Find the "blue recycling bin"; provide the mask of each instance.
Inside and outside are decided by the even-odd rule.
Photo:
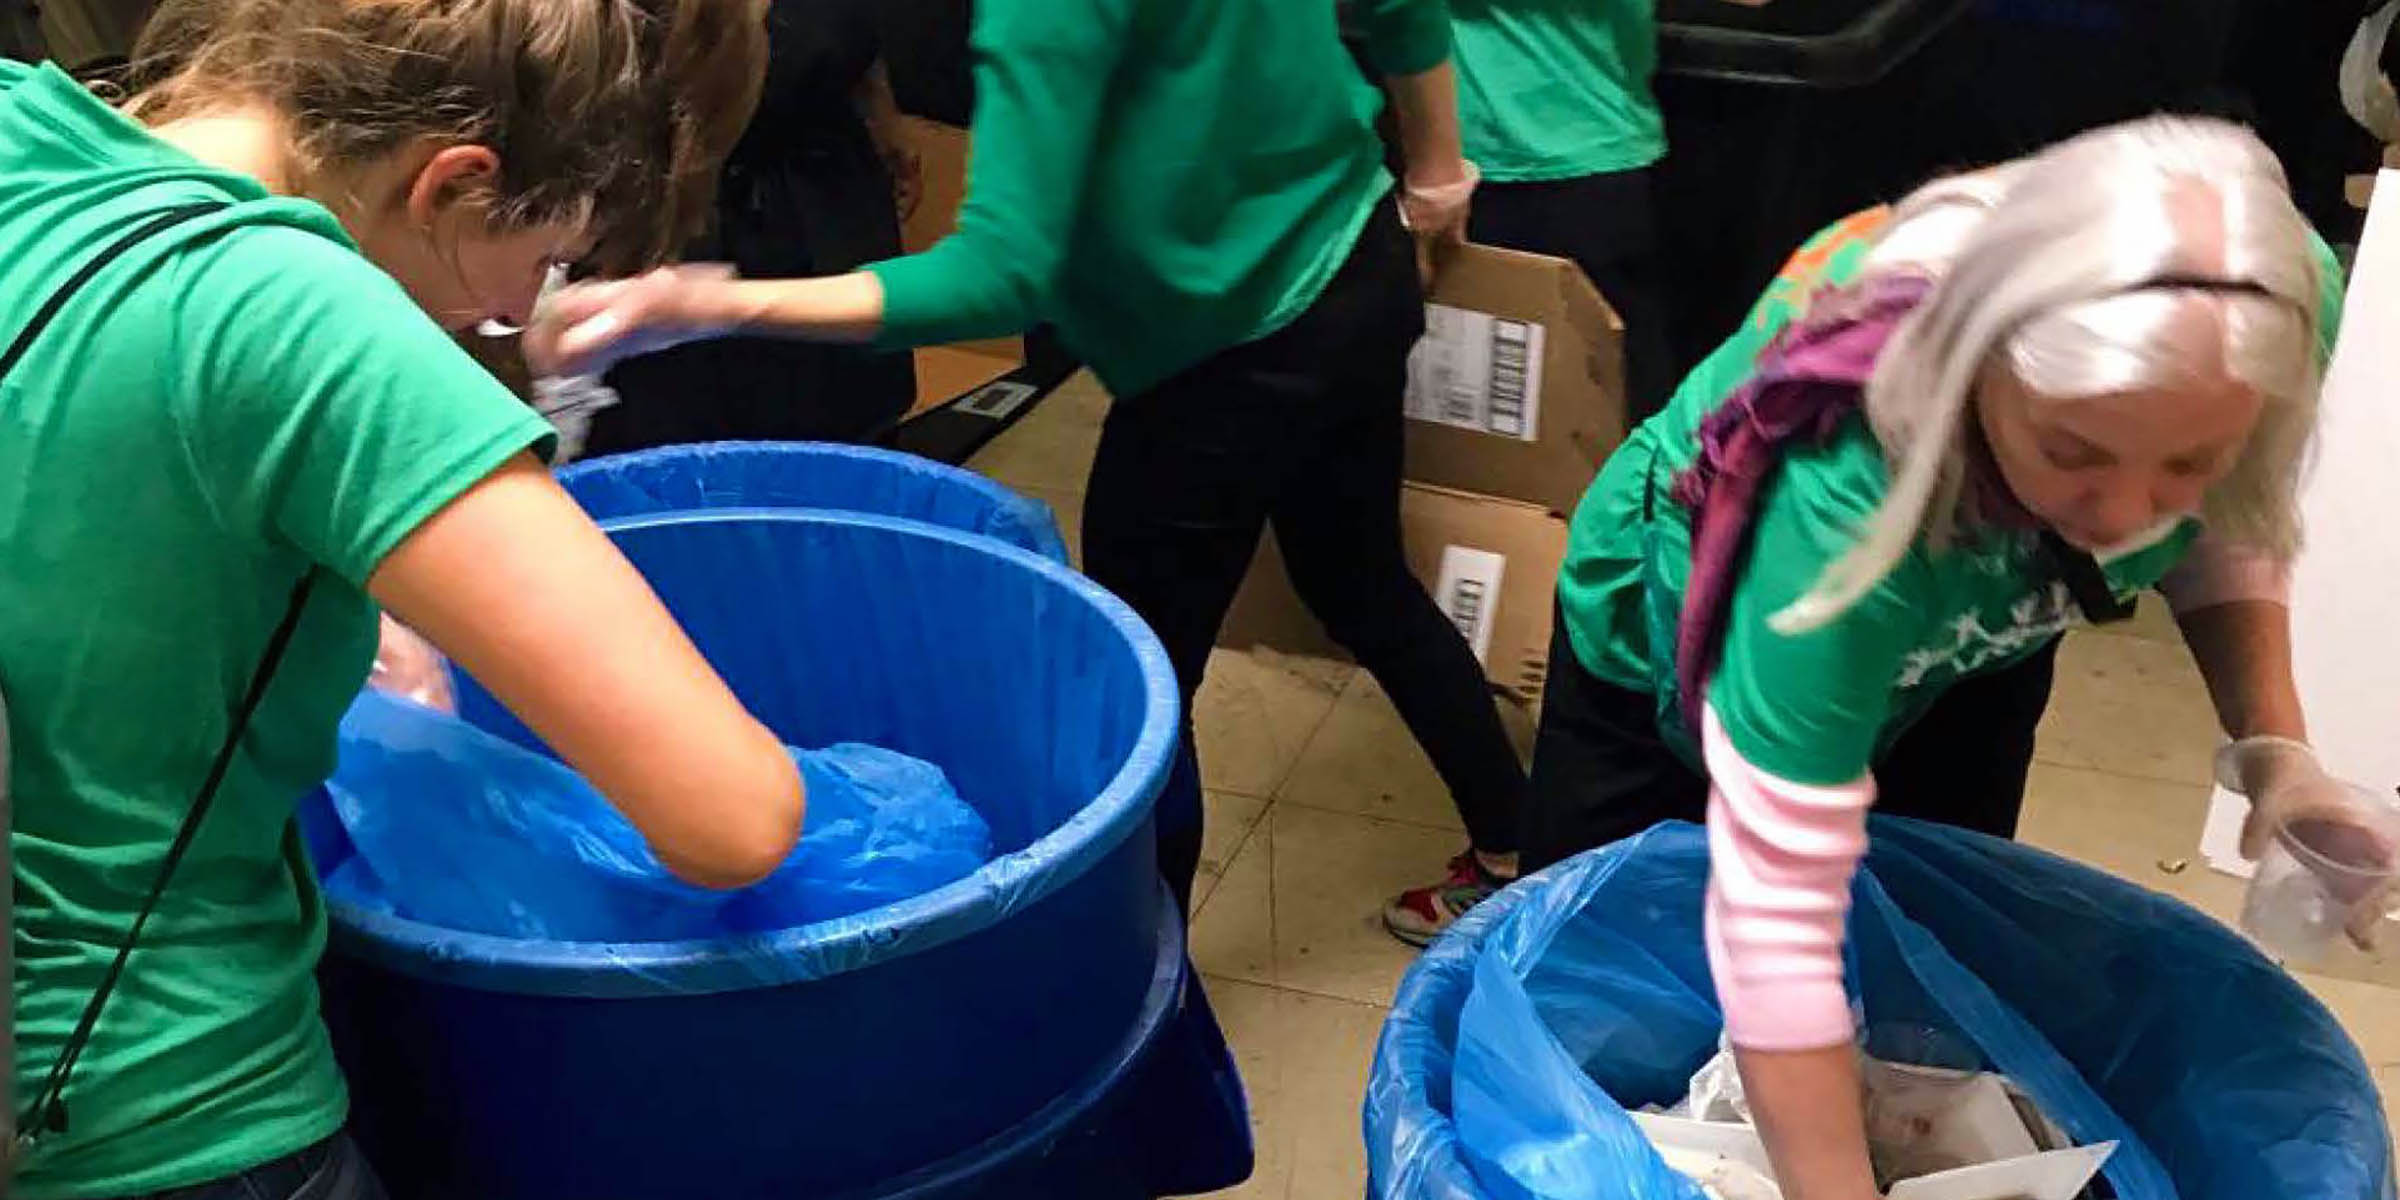
[[[2007,1073],[2078,1143],[2118,1142],[2105,1173],[2115,1195],[2132,1200],[2246,1200],[2267,1195],[2386,1200],[2394,1194],[2393,1147],[2371,1071],[2338,1022],[2299,985],[2230,930],[2178,901],[2024,845],[1904,819],[1876,817],[1850,920],[1848,975],[1870,1033],[1923,1034],[1980,1055],[1982,1068]],[[1700,932],[1709,850],[1699,827],[1673,822],[1553,866],[1485,902],[1434,943],[1404,979],[1376,1050],[1363,1115],[1374,1200],[1518,1200],[1529,1195],[1634,1200],[1699,1200],[1698,1188],[1668,1170],[1636,1130],[1626,1110],[1679,1098],[1692,1071],[1716,1053],[1721,1025]]]
[[[1056,1196],[1116,1200],[1229,1186],[1251,1169],[1247,1118],[1228,1054],[1185,963],[1181,924],[1157,877],[1151,810],[1172,758],[1179,720],[1173,674],[1155,640],[1122,604],[1048,557],[977,534],[882,514],[747,506],[758,494],[660,492],[658,503],[720,505],[616,517],[604,524],[748,707],[791,743],[871,742],[937,763],[992,826],[997,856],[975,876],[895,906],[771,935],[691,943],[591,944],[529,942],[439,929],[330,898],[334,940],[322,974],[327,1019],[354,1092],[354,1127],[398,1197],[517,1199]],[[641,494],[596,459],[568,485],[597,508],[596,478],[635,507]],[[336,824],[304,819],[321,871],[345,854]]]

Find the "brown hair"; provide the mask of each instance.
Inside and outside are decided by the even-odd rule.
[[[292,121],[298,157],[309,170],[365,163],[426,137],[490,146],[501,160],[492,216],[507,229],[582,218],[598,238],[595,260],[605,269],[625,272],[663,260],[707,224],[719,162],[738,139],[756,103],[765,63],[764,0],[164,0],[146,26],[124,80],[129,114],[153,124],[234,104],[267,104]]]

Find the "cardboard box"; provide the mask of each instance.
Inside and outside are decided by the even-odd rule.
[[[1413,483],[1402,489],[1403,544],[1412,572],[1463,632],[1494,685],[1523,703],[1538,702],[1546,672],[1555,585],[1566,549],[1567,523],[1539,505]],[[1342,653],[1291,589],[1279,548],[1271,535],[1265,538],[1221,628],[1218,645],[1233,647],[1264,645],[1290,653],[1340,657]]]
[[[914,416],[982,388],[1019,367],[1021,362],[1004,355],[986,353],[970,346],[941,346],[921,349],[913,354],[918,393],[908,415]]]
[[[1407,475],[1413,481],[1535,504],[1562,515],[1571,512],[1601,464],[1626,434],[1622,356],[1622,323],[1579,268],[1567,260],[1469,244],[1441,259],[1427,307],[1427,334],[1412,353],[1408,394]]]

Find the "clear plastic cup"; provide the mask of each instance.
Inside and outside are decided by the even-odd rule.
[[[2395,878],[2400,878],[2400,808],[2386,792],[2352,786],[2363,821],[2330,821],[2317,814],[2303,814],[2279,826],[2246,892],[2241,927],[2268,954],[2289,965],[2306,967],[2322,963],[2343,941],[2351,913],[2358,904],[2387,891]]]

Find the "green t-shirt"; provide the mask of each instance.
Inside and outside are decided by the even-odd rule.
[[[974,152],[957,232],[925,252],[873,265],[886,293],[882,345],[896,348],[1013,333],[1047,320],[1117,395],[1137,393],[1223,349],[1265,336],[1293,320],[1321,294],[1392,187],[1373,124],[1381,102],[1341,46],[1334,4],[1307,0],[980,0],[974,14],[977,93]],[[1407,75],[1440,65],[1450,48],[1442,0],[1360,0],[1356,13],[1379,67]]]
[[[1656,0],[1450,0],[1461,122],[1466,155],[1494,182],[1555,180],[1641,168],[1656,163],[1667,151],[1663,120],[1650,84],[1657,62]]]
[[[1826,567],[1850,547],[1886,495],[1886,454],[1862,417],[1854,416],[1821,446],[1796,441],[1757,498],[1751,549],[1731,597],[1719,663],[1708,697],[1735,748],[1758,767],[1797,782],[1829,786],[1856,780],[1946,689],[1963,679],[2019,662],[2069,626],[2078,615],[2061,584],[2043,582],[2031,537],[1986,532],[1941,554],[1920,543],[1868,596],[1822,629],[1797,637],[1774,633],[1766,621],[1811,588]],[[1582,666],[1607,683],[1656,696],[1663,735],[1689,762],[1698,763],[1675,693],[1674,643],[1691,556],[1690,512],[1669,497],[1674,479],[1697,455],[1699,426],[1747,377],[1765,345],[1801,312],[1813,291],[1854,280],[1890,214],[1878,208],[1853,216],[1810,239],[1773,282],[1738,331],[1693,371],[1664,410],[1630,436],[1597,477],[1574,517],[1559,595],[1569,639]],[[2200,531],[2188,520],[2162,539],[2102,565],[2121,599],[2153,586],[2180,560]],[[2317,248],[2326,276],[2323,324],[2326,349],[2340,312],[2341,271],[2320,242]]]
[[[152,137],[56,70],[0,61],[0,283],[0,342],[10,341],[73,271],[150,214],[204,200],[230,206],[139,244],[82,288],[0,387],[0,671],[12,754],[18,1100],[30,1100],[99,981],[227,729],[230,713],[301,575],[322,566],[313,598],[208,817],[115,992],[66,1093],[71,1129],[40,1140],[15,1184],[23,1200],[144,1194],[222,1177],[305,1147],[339,1128],[347,1102],[318,1014],[312,972],[325,938],[324,907],[291,822],[294,802],[333,767],[337,721],[362,682],[376,643],[376,609],[360,587],[399,540],[475,482],[549,431],[432,324],[395,282],[361,257],[329,211],[200,163]]]

